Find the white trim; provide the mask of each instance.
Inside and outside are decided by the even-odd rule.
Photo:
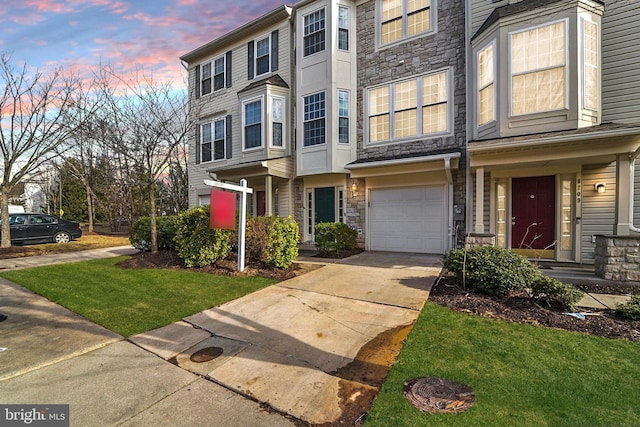
[[[377,161],[348,165],[344,166],[346,170],[354,170],[366,168],[391,166],[404,165],[416,163],[460,158],[461,156],[460,151],[452,153],[428,156],[413,157],[396,159]]]
[[[438,17],[437,11],[438,7],[438,0],[431,0],[429,7],[429,29],[423,32],[408,36],[407,21],[407,8],[408,0],[402,0],[402,18],[403,35],[400,39],[387,43],[382,44],[382,8],[381,4],[382,0],[376,0],[375,9],[376,21],[375,30],[376,50],[381,50],[423,37],[437,33],[438,29],[437,25]]]
[[[570,25],[568,17],[558,20],[546,22],[542,24],[513,31],[507,33],[507,67],[508,91],[507,95],[508,113],[508,118],[529,116],[542,113],[567,110],[571,107],[569,105],[570,87],[569,82],[570,78],[569,73],[569,52],[570,48],[569,43],[569,29]],[[563,67],[564,71],[564,78],[565,92],[564,107],[552,110],[544,110],[519,114],[513,114],[513,92],[512,83],[514,75],[512,71],[512,41],[513,35],[538,29],[556,24],[561,22],[564,22],[564,53],[565,55]],[[521,72],[515,75],[522,75],[551,69],[560,68],[558,65],[553,67],[539,68],[525,72]]]
[[[267,33],[254,39],[254,47],[253,58],[252,58],[254,66],[254,75],[253,79],[268,75],[271,71],[271,63],[272,59],[271,56],[272,46],[271,33]],[[268,43],[268,64],[267,71],[261,74],[258,73],[258,42],[266,39]]]
[[[275,149],[282,150],[286,149],[287,145],[287,111],[287,107],[286,98],[282,96],[269,95],[268,115],[269,119],[268,121],[270,125],[268,131],[269,147]],[[273,125],[274,121],[273,108],[273,100],[278,100],[282,101],[282,120],[278,123],[282,123],[282,146],[277,146],[273,144]]]
[[[308,94],[302,95],[302,150],[307,149],[315,147],[326,146],[328,137],[327,134],[327,129],[328,125],[327,120],[328,115],[327,112],[327,106],[328,102],[327,97],[327,90],[320,90]],[[307,121],[304,116],[305,114],[304,110],[305,108],[305,98],[316,95],[321,93],[324,94],[324,115],[323,117],[325,121],[324,126],[324,142],[320,144],[305,145],[305,131],[304,126]],[[314,121],[318,119],[316,119],[309,121]]]
[[[338,4],[338,12],[336,30],[336,50],[344,52],[349,52],[351,49],[351,8],[346,5]],[[340,30],[343,29],[347,31],[347,49],[340,48]],[[340,12],[341,8],[347,10],[347,26],[345,27],[340,25]]]
[[[364,98],[365,104],[363,109],[364,115],[364,142],[365,146],[377,146],[386,144],[410,142],[453,135],[453,114],[454,110],[453,81],[453,71],[451,66],[431,71],[422,74],[395,80],[382,84],[372,86],[365,88]],[[422,82],[423,78],[437,75],[445,73],[447,100],[446,98],[447,124],[447,128],[445,131],[430,133],[423,133],[423,119],[422,109],[428,106],[437,104],[423,104]],[[400,83],[408,82],[409,81],[416,81],[416,135],[394,139],[394,117],[395,113],[394,104],[395,86]],[[369,96],[370,92],[383,87],[389,87],[389,139],[371,142],[370,140],[369,113],[370,100]]]
[[[265,147],[265,110],[264,95],[259,95],[261,96],[251,98],[246,100],[243,100],[241,104],[242,128],[242,152],[247,152],[259,150]],[[245,129],[246,125],[245,120],[245,105],[250,104],[257,102],[257,101],[261,101],[261,131],[260,140],[261,144],[259,146],[247,148],[246,146],[245,133]]]

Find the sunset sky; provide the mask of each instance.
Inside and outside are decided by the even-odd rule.
[[[101,63],[108,64],[122,74],[141,68],[147,73],[153,72],[153,78],[172,81],[177,87],[182,85],[186,74],[179,60],[180,56],[262,15],[283,4],[292,4],[296,1],[268,0],[133,0],[127,1],[91,0],[0,0],[0,52],[10,55],[14,62],[43,70],[51,66],[62,66],[66,69],[84,71]]]

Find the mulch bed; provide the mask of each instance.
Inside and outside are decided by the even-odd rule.
[[[598,315],[588,315],[582,320],[566,315],[552,307],[546,307],[536,304],[524,293],[501,298],[485,295],[468,288],[464,289],[450,276],[443,274],[431,290],[429,300],[435,303],[455,310],[497,319],[580,332],[607,337],[626,339],[632,341],[640,342],[640,321],[624,320],[615,317],[611,311],[584,310]],[[626,284],[622,285],[579,285],[583,291],[594,293],[625,294],[640,294],[640,284]]]

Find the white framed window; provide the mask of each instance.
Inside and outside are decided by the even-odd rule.
[[[200,95],[206,95],[224,88],[225,84],[226,69],[225,56],[223,56],[206,63],[201,64],[200,79],[199,83],[200,85]]]
[[[439,71],[377,87],[368,89],[366,99],[367,104],[366,108],[367,120],[366,125],[368,129],[367,137],[368,143],[387,142],[433,136],[449,133],[451,128],[450,75],[450,69]]]
[[[350,129],[349,124],[349,92],[345,90],[338,90],[338,142],[342,144],[349,144]]]
[[[263,102],[262,98],[255,99],[243,102],[243,146],[244,150],[249,150],[259,148],[263,146],[263,130],[262,126],[263,120]]]
[[[275,148],[285,148],[285,137],[284,133],[285,125],[285,99],[281,97],[272,97],[271,100],[271,146]]]
[[[268,35],[263,38],[256,40],[255,45],[255,75],[259,76],[270,72],[270,61],[271,43],[270,36]]]
[[[210,94],[212,91],[212,66],[211,62],[207,62],[209,63],[202,64],[201,69],[200,82],[201,90],[201,94],[204,95]]]
[[[599,66],[599,51],[598,28],[598,24],[583,18],[582,23],[583,45],[583,88],[582,95],[584,108],[596,111],[599,109]]]
[[[220,118],[200,125],[200,158],[202,163],[217,160],[225,159],[225,151],[226,147],[225,140],[226,136],[225,131],[226,122],[224,118]]]
[[[349,40],[350,18],[350,9],[345,6],[339,6],[338,11],[338,49],[340,50],[349,51]]]
[[[304,138],[303,147],[324,144],[325,142],[326,128],[325,117],[326,119],[325,102],[325,91],[309,95],[304,97]]]
[[[510,102],[511,115],[521,115],[562,109],[566,108],[566,65],[567,45],[566,20],[565,20],[509,34],[510,48],[511,97]]]
[[[433,24],[436,21],[434,15],[437,8],[435,4],[436,0],[378,0],[380,28],[380,34],[379,38],[381,46],[421,35],[428,32],[433,31]]]
[[[321,51],[325,51],[325,9],[323,8],[305,16],[304,17],[304,55],[305,57]]]
[[[495,45],[495,41],[478,52],[477,57],[477,85],[478,89],[477,100],[477,124],[480,126],[491,122],[495,120],[495,61],[494,57]]]

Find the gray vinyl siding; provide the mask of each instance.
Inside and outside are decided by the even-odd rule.
[[[584,166],[582,174],[582,190],[583,188],[581,254],[581,262],[589,264],[594,262],[594,257],[595,245],[592,241],[592,235],[600,235],[598,234],[610,235],[614,233],[615,219],[616,191],[616,171],[615,162],[609,165],[589,166]],[[598,193],[594,191],[594,185],[599,182],[606,183],[606,193]]]
[[[606,2],[605,12],[602,19],[602,92],[603,122],[640,122],[640,74],[638,74],[638,58],[640,58],[640,36],[637,19],[640,5],[638,1],[620,0],[612,0]]]
[[[510,3],[506,0],[495,2],[491,0],[479,0],[481,1],[471,0],[471,35],[473,36],[486,19],[488,18],[495,8],[508,4]]]

